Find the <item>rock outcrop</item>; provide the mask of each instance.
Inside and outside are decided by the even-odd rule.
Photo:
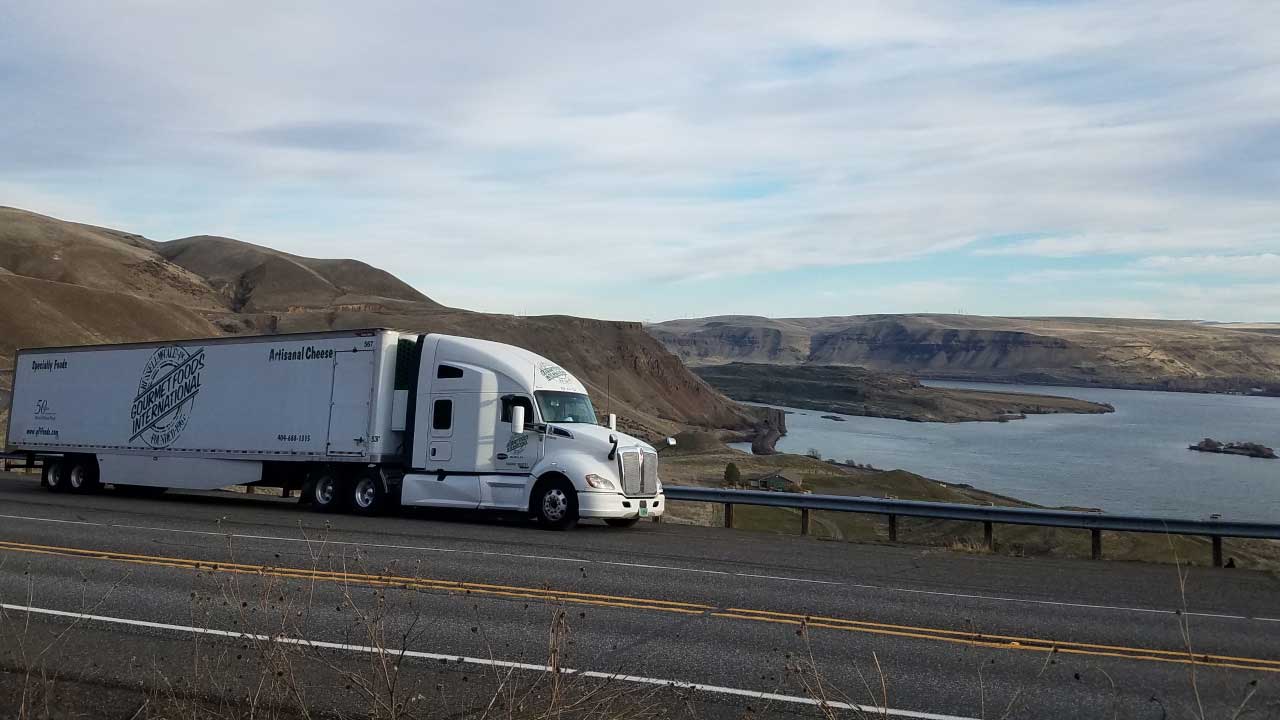
[[[730,316],[665,322],[648,326],[648,331],[691,366],[744,362],[783,365],[845,365],[931,378],[1010,383],[1051,384],[1170,390],[1280,394],[1280,326],[1215,324],[1198,322],[1083,318],[1016,318],[951,315],[872,315],[864,316],[774,319],[745,316]]]
[[[1257,443],[1249,442],[1233,442],[1223,443],[1210,438],[1206,438],[1196,444],[1189,446],[1190,450],[1209,453],[1241,455],[1254,458],[1267,459],[1276,459],[1277,455],[1274,449]]]

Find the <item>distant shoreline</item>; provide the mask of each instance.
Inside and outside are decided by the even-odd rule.
[[[1111,405],[1066,397],[1014,392],[943,388],[923,385],[913,378],[843,366],[784,366],[764,364],[733,363],[728,365],[697,367],[692,370],[714,387],[734,400],[853,416],[874,417],[915,422],[1005,422],[1043,414],[1102,414],[1115,411]]]

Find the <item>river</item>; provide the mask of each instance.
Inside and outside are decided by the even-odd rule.
[[[1044,415],[1003,423],[920,423],[844,415],[845,423],[823,419],[818,411],[788,408],[787,433],[777,444],[779,451],[802,454],[814,447],[826,458],[847,459],[885,469],[900,468],[946,482],[958,483],[1044,505],[1099,508],[1112,512],[1200,518],[1216,513],[1229,520],[1280,521],[1280,461],[1192,452],[1186,446],[1208,436],[1224,441],[1252,441],[1280,448],[1280,398],[1041,386],[1023,386],[954,382],[929,382],[936,386],[1060,395],[1113,404],[1117,412],[1105,415]]]

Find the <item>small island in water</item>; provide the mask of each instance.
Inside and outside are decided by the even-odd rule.
[[[1223,443],[1211,438],[1205,438],[1198,443],[1188,446],[1190,450],[1201,452],[1238,455],[1264,459],[1277,459],[1277,454],[1273,449],[1254,442],[1233,442]]]

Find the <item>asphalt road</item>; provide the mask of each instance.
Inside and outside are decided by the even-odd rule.
[[[415,701],[455,716],[504,696],[514,708],[570,696],[614,704],[614,716],[766,717],[826,715],[816,701],[843,701],[877,717],[1051,718],[1280,717],[1280,580],[1268,574],[1232,569],[1185,568],[1182,582],[1174,566],[980,556],[912,546],[860,545],[648,522],[626,531],[588,525],[560,534],[515,521],[448,513],[364,518],[308,513],[286,500],[221,493],[170,494],[161,499],[49,494],[28,477],[0,476],[0,649],[7,649],[0,691],[33,698],[32,676],[55,677],[84,692],[62,692],[64,702],[91,696],[101,709],[118,700],[125,718],[141,692],[157,702],[158,687],[172,700],[198,684],[202,703],[262,693],[263,675],[308,702],[348,711],[378,692],[360,684],[387,675],[381,650],[410,650],[392,664]],[[601,673],[556,686],[544,665]],[[306,650],[293,661],[279,659],[289,649]]]

